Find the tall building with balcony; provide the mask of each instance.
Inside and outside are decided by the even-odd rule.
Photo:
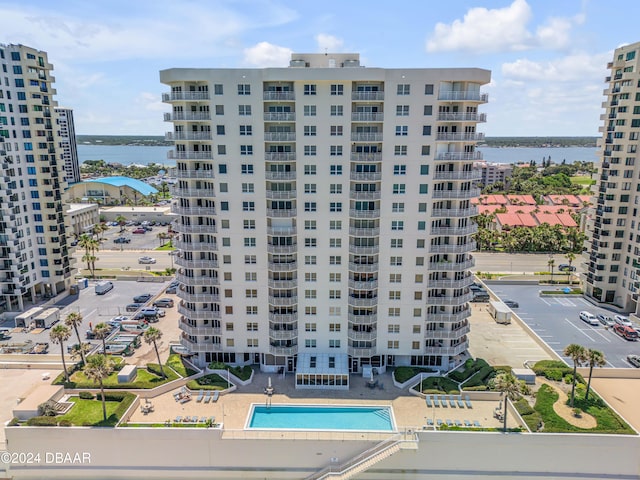
[[[60,139],[58,146],[59,148],[60,163],[63,168],[64,181],[69,184],[79,183],[81,181],[79,159],[78,154],[73,112],[71,108],[55,107],[57,127],[58,127],[57,133]]]
[[[606,99],[603,105],[605,112],[602,116],[599,175],[594,190],[593,206],[585,222],[587,238],[585,246],[585,293],[596,301],[611,304],[638,315],[638,289],[640,285],[640,236],[637,231],[640,227],[638,204],[640,200],[640,164],[638,153],[640,142],[640,112],[637,102],[640,97],[640,42],[615,49],[613,60],[607,66],[611,73],[605,80],[608,85],[604,92]]]
[[[55,106],[52,69],[45,52],[21,45],[0,45],[0,58],[5,78],[0,88],[0,158],[3,180],[0,184],[0,301],[7,310],[24,310],[25,301],[54,296],[65,290],[70,285],[73,266],[70,261],[66,238],[61,191],[64,187],[62,167],[59,163],[58,138],[55,123]]]
[[[486,119],[479,109],[488,99],[479,89],[490,81],[490,71],[479,69],[386,69],[361,67],[358,54],[293,54],[289,68],[243,69],[168,69],[160,72],[161,81],[171,89],[162,98],[172,109],[164,117],[173,127],[165,137],[176,144],[169,157],[176,160],[178,182],[175,189],[179,258],[181,341],[202,366],[212,361],[259,365],[261,370],[295,372],[297,388],[348,388],[348,374],[397,365],[418,365],[446,369],[460,361],[467,350],[472,276],[476,208],[470,202],[480,191],[473,185],[481,176],[472,163],[481,158],[475,143],[483,138],[476,125]]]

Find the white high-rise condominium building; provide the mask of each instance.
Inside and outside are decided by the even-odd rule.
[[[262,370],[295,372],[298,388],[348,388],[348,373],[396,365],[422,365],[445,369],[459,361],[468,347],[470,284],[476,226],[470,218],[478,212],[470,201],[480,193],[473,183],[480,178],[472,163],[481,157],[475,143],[484,137],[475,127],[485,117],[477,110],[488,98],[479,89],[490,81],[490,71],[479,69],[388,69],[360,67],[358,54],[294,54],[288,68],[244,69],[170,69],[160,72],[161,81],[171,88],[162,98],[173,110],[164,117],[174,126],[167,138],[174,141],[178,183],[175,190],[179,255],[180,304],[182,344],[195,355],[200,365],[216,360],[238,364],[259,364]]]
[[[20,45],[0,45],[0,60],[3,80],[0,86],[0,159],[3,179],[0,184],[0,303],[8,310],[23,310],[25,298],[32,298],[55,296],[69,286],[72,278],[72,267],[67,247],[61,194],[64,184],[57,146],[59,141],[55,127],[54,96],[52,66],[48,61],[46,52]]]
[[[640,186],[640,164],[638,156],[640,139],[640,42],[615,49],[613,61],[608,64],[611,73],[606,79],[608,85],[604,92],[607,100],[602,104],[606,111],[601,117],[603,121],[600,154],[600,174],[594,189],[595,198],[593,202],[595,206],[586,224],[587,240],[585,254],[586,269],[585,278],[585,293],[597,301],[615,305],[629,312],[639,313],[637,300],[640,283],[640,222],[639,218]]]
[[[75,130],[73,112],[71,108],[56,107],[55,109],[58,132],[60,139],[59,145],[60,149],[59,154],[61,162],[63,166],[64,179],[69,184],[79,183],[81,181],[80,174],[80,170]]]

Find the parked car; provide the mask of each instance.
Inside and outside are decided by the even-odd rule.
[[[76,239],[72,240],[70,243],[70,246],[77,246],[78,244],[78,240],[74,240]]]
[[[477,291],[473,292],[473,297],[471,301],[474,302],[487,302],[490,300],[490,296],[487,291],[481,290],[483,291]]]
[[[145,303],[151,299],[152,297],[153,296],[149,293],[145,293],[143,294],[138,295],[134,297],[133,296],[133,301],[137,303]]]
[[[153,307],[169,308],[173,307],[174,303],[173,299],[167,298],[162,298],[153,302]]]
[[[572,265],[566,264],[561,264],[558,266],[558,270],[564,272],[568,272],[566,271],[572,272],[576,271],[576,267]]]
[[[144,229],[147,231],[153,231],[153,227],[149,225],[145,226],[144,225]]]
[[[133,234],[145,234],[147,230],[144,228],[137,228],[132,231]]]
[[[589,312],[585,311],[581,311],[579,314],[579,318],[583,321],[591,325],[599,325],[599,321],[596,317],[596,316]]]
[[[97,338],[96,337],[95,332],[92,330],[87,330],[85,336],[86,334],[86,339],[90,339],[89,340]]]
[[[620,325],[618,324],[613,327],[614,332],[623,338],[630,341],[634,341],[638,340],[638,332],[630,326]]]
[[[163,310],[159,309],[155,307],[145,307],[140,310],[140,313],[144,315],[146,317],[164,317],[167,313]]]
[[[482,286],[474,282],[469,286],[470,290],[475,291],[486,291]]]
[[[631,327],[633,326],[632,322],[626,317],[621,315],[615,315],[614,317],[614,321],[619,325],[621,325]]]
[[[141,256],[143,257],[139,257],[138,262],[140,264],[154,264],[156,263],[156,259],[152,257],[148,256]]]
[[[130,243],[131,240],[129,238],[125,237],[118,237],[113,240],[114,243],[119,244]]]
[[[170,285],[165,291],[166,294],[176,294],[177,292],[178,286],[176,285]]]
[[[640,355],[633,354],[629,354],[627,357],[627,361],[633,366],[637,368],[640,368]]]
[[[610,327],[614,326],[616,323],[613,318],[607,315],[603,314],[598,314],[597,317],[598,320],[602,325]]]
[[[519,308],[519,303],[513,300],[507,299],[508,300],[503,300],[503,303],[509,307],[512,308]]]
[[[137,302],[135,303],[129,304],[125,307],[126,311],[130,312],[134,312],[138,310],[144,306],[144,303],[141,303]]]

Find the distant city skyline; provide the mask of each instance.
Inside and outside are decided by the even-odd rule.
[[[335,2],[252,1],[170,2],[166,0],[127,2],[116,0],[106,3],[66,1],[53,4],[39,0],[21,4],[0,0],[1,42],[27,45],[47,52],[53,65],[60,104],[74,109],[78,134],[113,135],[162,135],[168,128],[161,116],[170,107],[160,101],[165,88],[159,82],[159,70],[175,67],[218,68],[285,67],[292,52],[360,52],[364,66],[384,68],[476,67],[492,70],[492,83],[482,89],[491,95],[484,109],[489,119],[482,129],[487,136],[598,136],[607,64],[615,48],[638,40],[635,15],[636,4],[626,0],[617,3],[615,11],[604,2],[570,0],[565,2],[518,0],[438,3],[411,1],[399,8],[387,2]]]

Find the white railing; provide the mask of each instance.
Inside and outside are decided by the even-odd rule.
[[[469,101],[488,102],[488,94],[482,93],[478,91],[472,90],[467,90],[463,91],[440,91],[438,95],[438,100],[457,101]]]

